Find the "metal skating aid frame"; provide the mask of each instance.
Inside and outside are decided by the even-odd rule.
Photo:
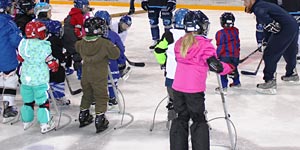
[[[152,123],[150,127],[150,131],[153,131],[155,124],[155,119],[157,111],[162,102],[168,98],[168,95],[166,96],[160,101],[155,109],[153,117]],[[169,122],[168,120],[166,127],[167,125],[167,129],[169,125]]]
[[[120,126],[116,127],[114,127],[115,130],[121,128],[125,127],[132,123],[134,120],[134,116],[132,114],[128,113],[126,113],[125,108],[126,108],[125,105],[125,99],[123,94],[120,89],[118,89],[113,79],[110,68],[108,65],[108,73],[110,81],[112,85],[113,90],[116,96],[116,99],[118,103],[119,111],[118,113],[122,113],[122,117],[121,121]],[[131,118],[130,121],[124,124],[123,123],[124,119],[124,115],[126,115],[130,117]],[[119,97],[118,92],[119,92],[122,98],[123,106],[122,108],[122,106],[120,102],[121,102]]]
[[[223,108],[225,117],[218,117],[208,120],[208,122],[210,122],[217,119],[225,119],[226,121],[229,137],[230,143],[231,145],[230,150],[236,150],[237,142],[237,136],[236,129],[233,123],[230,119],[230,114],[228,112],[226,102],[224,91],[224,89],[222,87],[221,79],[219,74],[215,74],[217,75],[218,84],[220,88],[220,93],[222,101]],[[235,134],[233,134],[231,126],[232,127],[233,127]],[[227,147],[225,146],[219,146],[222,147]]]

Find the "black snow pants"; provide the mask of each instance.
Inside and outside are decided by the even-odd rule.
[[[206,118],[205,111],[205,98],[203,97],[206,95],[202,92],[196,93],[185,93],[174,90],[174,109],[178,115],[178,117],[172,121],[170,132],[170,150],[188,150],[189,148],[188,144],[189,128],[189,122],[191,118],[193,122],[190,127],[192,150],[209,150],[210,145],[209,140],[209,129]]]

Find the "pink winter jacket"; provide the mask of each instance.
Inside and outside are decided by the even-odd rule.
[[[211,39],[207,39],[206,37],[200,36],[195,36],[197,43],[190,47],[185,58],[182,57],[180,53],[181,42],[184,38],[182,36],[175,44],[175,48],[174,48],[176,60],[177,60],[177,66],[174,81],[172,86],[174,90],[187,93],[191,93],[204,92],[206,89],[206,80],[209,69],[207,62],[207,59],[211,57],[211,56],[215,56],[217,57],[215,49],[211,43]],[[227,74],[233,71],[229,64],[223,63],[221,62],[223,66],[224,70],[219,74],[223,75]]]

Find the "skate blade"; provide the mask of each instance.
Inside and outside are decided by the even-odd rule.
[[[109,128],[108,127],[108,126],[101,128],[96,130],[96,133],[99,133],[104,131]]]
[[[28,124],[23,126],[24,131],[25,131],[30,128],[33,124],[32,122]]]
[[[87,123],[83,123],[79,125],[79,128],[82,128],[91,124],[92,122],[93,124],[93,119],[92,121]]]
[[[277,90],[275,89],[262,89],[258,88],[256,91],[259,93],[269,95],[276,95],[277,94]]]
[[[46,131],[41,132],[43,131],[40,132],[43,134],[45,134],[50,132],[54,130],[56,131],[56,126],[53,127],[53,128]]]
[[[3,118],[2,123],[5,124],[10,123],[8,122],[13,122],[14,121],[16,117],[10,117],[8,118]]]
[[[285,83],[287,85],[300,85],[300,81],[283,81],[283,83]]]

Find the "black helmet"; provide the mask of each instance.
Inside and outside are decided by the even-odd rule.
[[[84,23],[84,29],[86,33],[87,36],[96,35],[106,35],[108,31],[108,26],[107,28],[106,21],[104,19],[97,17],[91,17],[87,19],[86,19]]]
[[[190,11],[186,14],[184,19],[185,31],[188,32],[198,32],[196,33],[200,35],[204,35],[206,36],[208,34],[209,26],[210,23],[208,18],[202,11],[198,10],[199,11]]]
[[[222,27],[233,27],[234,25],[235,19],[234,15],[230,12],[225,12],[221,15],[220,20],[220,22]]]

